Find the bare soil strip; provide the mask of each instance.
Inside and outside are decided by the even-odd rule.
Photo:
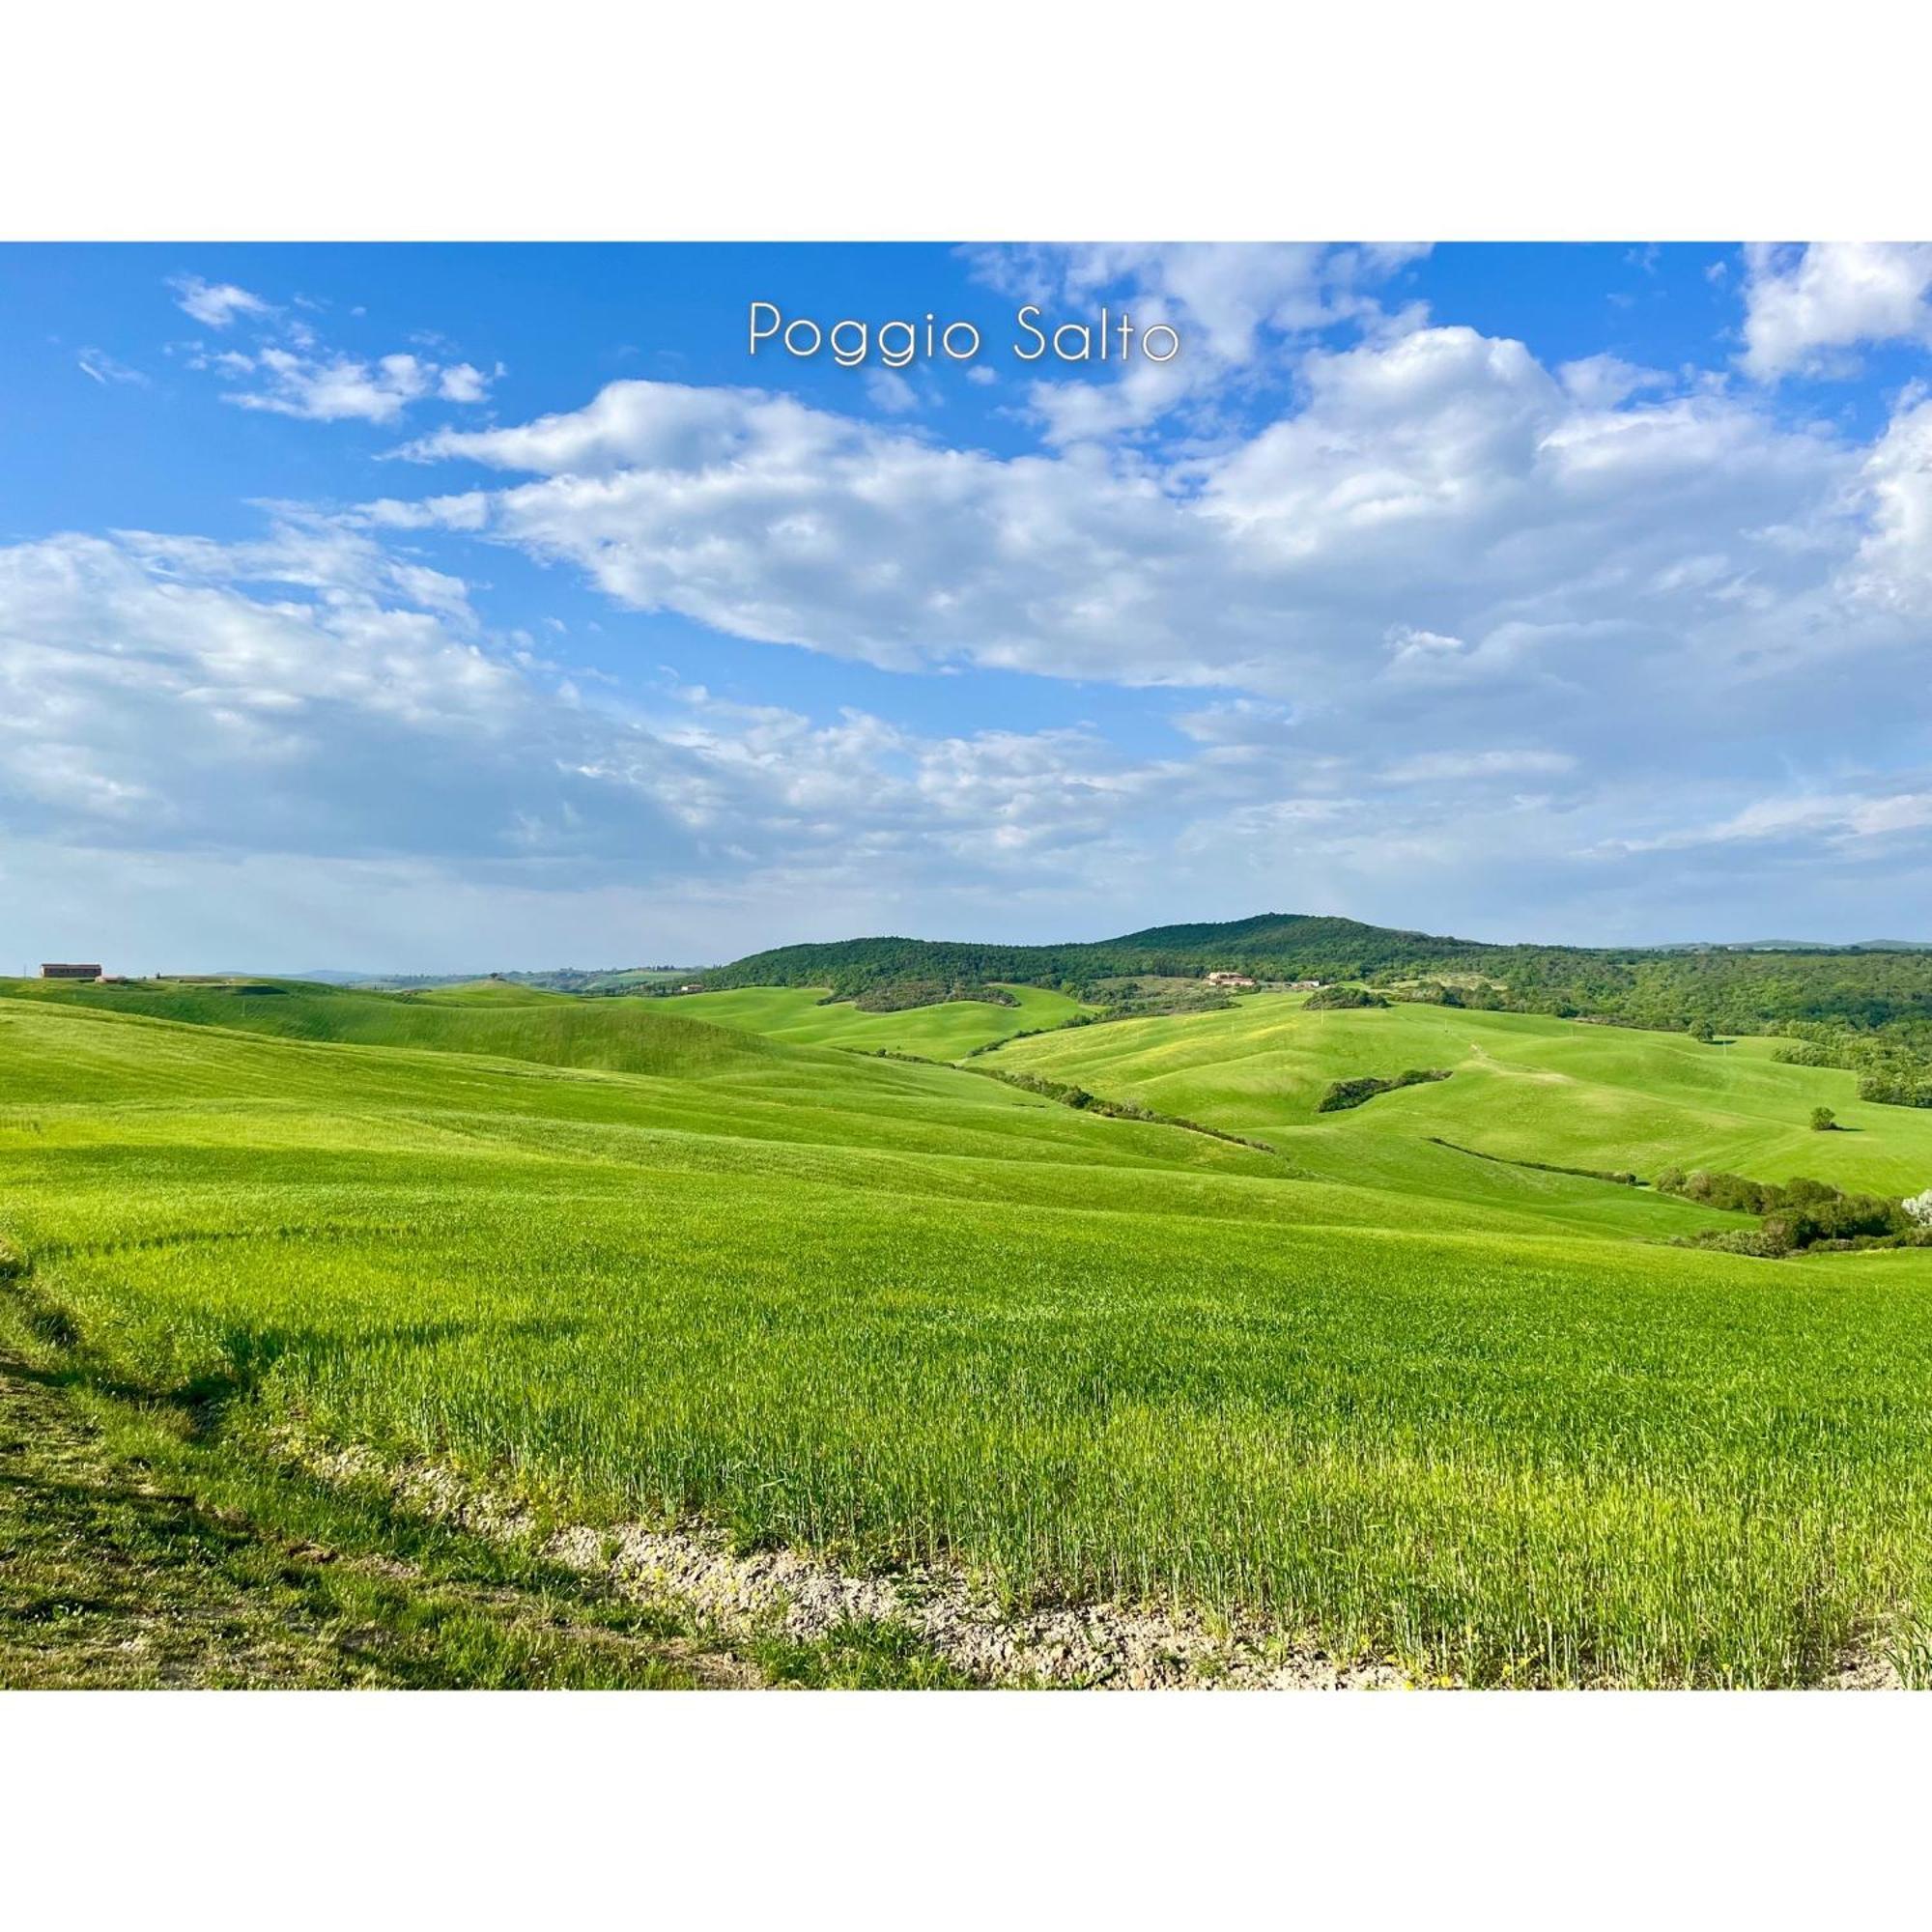
[[[1099,1604],[1009,1611],[959,1573],[924,1568],[889,1576],[856,1576],[788,1548],[735,1554],[723,1534],[699,1525],[668,1531],[634,1525],[611,1528],[571,1525],[544,1534],[544,1554],[585,1573],[609,1577],[634,1598],[680,1605],[722,1636],[781,1630],[795,1640],[814,1642],[856,1623],[902,1627],[959,1671],[980,1685],[1037,1688],[1310,1690],[1394,1690],[1420,1687],[1389,1660],[1336,1658],[1316,1645],[1255,1626],[1219,1628],[1178,1613]],[[321,1470],[388,1481],[399,1502],[455,1520],[474,1533],[527,1537],[534,1525],[524,1505],[488,1494],[435,1464],[384,1469],[359,1451],[340,1450],[307,1460]]]

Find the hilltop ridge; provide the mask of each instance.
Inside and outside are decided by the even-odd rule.
[[[1215,970],[1237,969],[1263,981],[1305,979],[1438,983],[1450,999],[1568,1017],[1592,1016],[1655,1027],[1757,1030],[1788,1020],[1922,1029],[1932,1044],[1932,951],[1885,946],[1673,946],[1612,948],[1492,942],[1379,926],[1338,916],[1268,912],[1235,921],[1166,924],[1100,940],[1024,946],[882,936],[775,948],[756,952],[701,976],[707,991],[751,986],[813,986],[876,1009],[981,997],[995,984],[1041,986],[1114,1006],[1117,983],[1137,979],[1200,980]]]

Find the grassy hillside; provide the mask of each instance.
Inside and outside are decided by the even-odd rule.
[[[679,1017],[690,1017],[791,1042],[838,1046],[863,1051],[889,1050],[952,1061],[1020,1032],[1059,1027],[1090,1009],[1062,994],[1037,987],[1003,986],[1011,1006],[963,999],[888,1012],[866,1012],[846,1002],[825,1005],[828,988],[753,987],[679,997],[668,1009]]]
[[[1756,1037],[1705,1044],[1683,1036],[1412,1004],[1359,1010],[1307,1010],[1297,995],[1250,995],[1228,1011],[1078,1029],[1010,1043],[984,1064],[1039,1074],[1271,1141],[1298,1164],[1327,1172],[1390,1174],[1387,1153],[1372,1145],[1395,1139],[1406,1151],[1433,1136],[1507,1158],[1653,1174],[1666,1165],[1726,1169],[1779,1182],[1801,1173],[1845,1187],[1898,1194],[1932,1185],[1932,1111],[1860,1103],[1852,1072],[1780,1065],[1771,1058],[1776,1042]],[[1382,1095],[1349,1113],[1320,1116],[1316,1106],[1328,1083],[1365,1075],[1388,1077],[1412,1067],[1449,1069],[1453,1078]],[[1820,1104],[1833,1108],[1845,1132],[1811,1132],[1809,1112]]]
[[[421,991],[379,992],[296,981],[242,980],[212,983],[161,980],[117,985],[32,980],[0,981],[0,995],[96,1012],[108,1012],[270,1035],[282,1038],[493,1055],[549,1065],[632,1072],[705,1071],[768,1055],[759,1038],[673,1017],[663,1002],[614,999],[590,1000],[491,981]]]
[[[820,1548],[855,1564],[955,1560],[1017,1599],[1042,1592],[1205,1604],[1474,1681],[1790,1682],[1828,1677],[1850,1652],[1913,1659],[1932,1591],[1932,1258],[1918,1252],[1763,1264],[1633,1239],[1723,1218],[1640,1191],[1470,1159],[1388,1129],[1410,1109],[1496,1095],[1460,1137],[1481,1146],[1516,1131],[1509,1096],[1558,1087],[1626,1096],[1614,1037],[1486,1017],[1450,1082],[1384,1096],[1321,1125],[1303,1112],[1313,1079],[1380,1050],[1372,1026],[1439,1023],[1436,1010],[1304,1016],[1262,1003],[1170,1024],[1190,1105],[1271,1129],[1286,1159],[1172,1128],[1096,1118],[973,1074],[768,1040],[622,1002],[379,1001],[185,989],[168,994],[14,991],[0,998],[0,1232],[24,1257],[43,1342],[132,1385],[193,1391],[200,1427],[248,1452],[293,1431],[450,1463],[588,1518],[712,1519],[743,1538]],[[1701,1089],[1689,1059],[1653,1100],[1659,1149],[1705,1112],[1775,1137],[1785,1074],[1834,1089],[1834,1076],[1704,1048],[1731,1075]],[[1216,1027],[1350,1024],[1242,1092]],[[1020,1041],[991,1060],[1137,1047],[1124,1024]],[[1439,1043],[1389,1037],[1391,1066]]]

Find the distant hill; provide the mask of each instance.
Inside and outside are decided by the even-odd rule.
[[[292,1040],[476,1054],[558,1066],[655,1075],[707,1075],[719,1069],[763,1065],[778,1056],[815,1053],[810,1047],[784,1047],[753,1034],[718,1026],[639,1002],[570,998],[497,980],[392,993],[280,980],[140,981],[116,984],[33,980],[0,981],[7,998],[267,1035]]]
[[[996,981],[1048,984],[1136,975],[1195,977],[1220,968],[1247,968],[1261,977],[1353,977],[1417,965],[1469,968],[1518,950],[1486,943],[1377,926],[1339,917],[1270,913],[1234,922],[1157,926],[1105,940],[1039,946],[1018,946],[883,937],[779,948],[756,953],[704,975],[709,989],[742,985],[823,985],[842,993],[859,993],[887,981],[923,981],[961,990]]]
[[[564,968],[485,974],[473,972],[441,975],[356,972],[322,968],[289,976],[225,975],[221,978],[280,978],[305,982],[384,991],[414,991],[487,983],[530,987],[560,992],[623,993],[696,978],[703,969],[686,966],[657,966],[649,967],[592,969]]]
[[[1712,1027],[1745,1032],[1790,1020],[1922,1029],[1932,1044],[1932,951],[1893,942],[1858,946],[1720,946],[1609,949],[1487,942],[1374,925],[1339,917],[1270,913],[1230,922],[1160,925],[1100,941],[1017,946],[885,936],[769,949],[702,975],[707,990],[751,986],[816,986],[873,1008],[913,1006],[976,995],[994,982],[1048,986],[1087,999],[1099,982],[1136,978],[1185,980],[1231,968],[1263,980],[1480,980],[1488,985],[1451,991],[1451,1000],[1555,1014],[1599,1017],[1659,1028]]]

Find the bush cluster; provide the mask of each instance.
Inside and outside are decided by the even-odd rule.
[[[1317,1112],[1340,1111],[1358,1106],[1380,1094],[1418,1084],[1445,1080],[1451,1076],[1446,1069],[1408,1069],[1391,1078],[1364,1076],[1330,1083],[1317,1105]]]
[[[1780,1255],[1826,1245],[1917,1244],[1918,1226],[1903,1203],[1868,1194],[1849,1194],[1820,1180],[1801,1177],[1779,1186],[1730,1173],[1670,1168],[1657,1176],[1657,1189],[1713,1208],[1763,1216],[1759,1230],[1706,1233],[1690,1238],[1697,1245],[1748,1254]]]
[[[1306,1004],[1307,1009],[1347,1009],[1388,1007],[1391,1003],[1386,997],[1359,984],[1341,983],[1323,987],[1310,994]]]

